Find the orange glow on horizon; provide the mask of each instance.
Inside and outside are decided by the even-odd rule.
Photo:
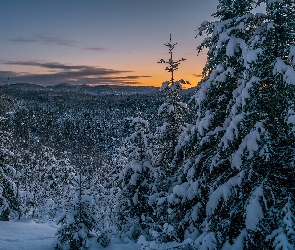
[[[146,86],[161,87],[162,83],[170,80],[162,77],[152,77],[150,78],[142,78],[138,81],[140,81],[140,84],[136,84],[132,86]],[[190,85],[184,84],[183,87],[185,89],[197,86],[199,82],[200,82],[202,78],[200,77],[193,77],[187,78],[189,77],[183,77],[182,79],[183,79],[190,82]],[[177,80],[175,81],[179,80],[181,79],[175,79]]]

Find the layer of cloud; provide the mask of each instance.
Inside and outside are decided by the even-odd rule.
[[[38,43],[50,45],[66,46],[71,47],[77,47],[78,49],[79,45],[78,42],[58,36],[54,36],[38,35],[34,35],[36,36],[29,37],[25,37],[21,36],[9,39],[10,42],[19,43]],[[81,46],[81,49],[94,51],[95,52],[103,52],[108,50],[108,49],[101,47],[86,47],[82,48]]]
[[[56,45],[67,46],[76,47],[76,42],[72,40],[67,39],[63,37],[56,36],[52,37],[44,35],[37,35],[29,38],[20,36],[22,37],[11,38],[10,40],[11,42],[22,43],[34,43],[51,44]]]
[[[100,47],[88,47],[83,49],[88,50],[90,50],[96,52],[102,52],[107,51],[107,49]]]
[[[23,72],[5,71],[0,71],[0,78],[2,78],[0,84],[4,84],[8,82],[8,77],[10,77],[9,83],[21,82],[38,84],[41,85],[54,85],[59,83],[82,84],[96,85],[103,84],[124,84],[122,85],[139,84],[140,82],[140,78],[147,77],[151,76],[143,76],[129,74],[134,71],[127,71],[103,68],[104,67],[97,67],[82,65],[70,65],[53,62],[27,61],[8,61],[1,64],[11,65],[32,66],[45,69],[43,71],[54,70],[54,72],[48,72],[40,74],[35,74]]]

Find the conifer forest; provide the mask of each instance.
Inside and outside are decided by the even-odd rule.
[[[214,21],[204,21],[195,32],[203,41],[197,45],[198,53],[205,52],[207,56],[202,79],[194,88],[176,72],[179,67],[183,67],[184,58],[175,58],[172,53],[177,49],[177,37],[170,36],[170,41],[163,46],[167,58],[158,61],[167,73],[167,81],[163,83],[161,88],[102,85],[96,86],[61,84],[49,87],[30,84],[7,84],[0,87],[0,221],[6,221],[31,218],[41,223],[54,223],[57,227],[54,249],[108,249],[114,240],[135,245],[141,250],[155,249],[228,250],[257,249],[294,250],[295,246],[295,20],[295,2],[291,0],[220,0],[213,15]],[[254,11],[257,6],[264,6],[262,13]],[[97,248],[92,245],[95,240]]]

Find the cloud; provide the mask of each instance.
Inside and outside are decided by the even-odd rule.
[[[9,75],[13,81],[20,82],[32,83],[42,85],[54,85],[59,83],[82,84],[96,85],[103,84],[140,84],[140,78],[147,77],[151,76],[130,75],[134,71],[126,71],[113,69],[109,69],[101,67],[97,67],[84,65],[70,65],[53,62],[27,61],[8,61],[1,64],[12,65],[33,66],[45,69],[46,70],[54,70],[53,72],[37,74],[22,72],[4,71],[0,71],[0,77],[7,78]],[[129,73],[127,76],[123,75]]]
[[[76,42],[72,40],[67,39],[63,37],[56,36],[52,37],[44,35],[37,35],[31,38],[23,37],[19,37],[8,39],[12,42],[21,43],[34,43],[51,44],[65,46],[77,47],[76,46]]]
[[[52,36],[54,37],[43,35],[35,35],[37,36],[29,37],[24,37],[22,36],[9,39],[9,41],[17,43],[38,43],[51,45],[55,45],[73,47],[80,47],[76,44],[78,44],[76,41],[67,39],[63,37],[57,36]],[[103,52],[108,50],[108,49],[101,47],[86,47],[82,49],[98,52]]]
[[[83,49],[88,50],[89,50],[97,52],[102,52],[107,51],[107,49],[100,47],[88,47]]]
[[[55,62],[34,61],[33,61],[9,61],[5,62],[2,62],[2,64],[11,65],[33,66],[49,69],[64,70],[77,70],[88,69],[90,70],[94,69],[98,69],[97,67],[81,65],[71,65],[63,64]],[[119,72],[131,72],[129,71],[118,71]],[[112,72],[116,72],[116,71],[112,71]]]
[[[9,39],[9,41],[19,43],[25,43],[38,42],[38,40],[36,39],[30,38],[19,37],[15,38]]]
[[[193,76],[199,78],[204,76],[201,74],[193,74]]]

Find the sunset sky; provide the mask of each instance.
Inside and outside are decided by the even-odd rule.
[[[115,84],[160,86],[162,82],[170,79],[170,75],[164,69],[166,65],[156,63],[162,58],[169,59],[168,49],[163,44],[169,42],[169,34],[172,34],[172,42],[178,42],[173,53],[175,61],[183,57],[187,59],[180,65],[179,69],[175,74],[175,79],[182,78],[191,82],[194,87],[200,79],[200,75],[206,59],[206,53],[197,56],[196,48],[203,38],[196,38],[196,29],[204,20],[213,20],[211,14],[216,10],[217,0],[205,1],[201,0],[91,0],[5,0],[1,2],[0,70],[1,84],[7,83],[9,78],[9,83],[26,82],[44,85],[52,85],[64,82],[74,84]]]

